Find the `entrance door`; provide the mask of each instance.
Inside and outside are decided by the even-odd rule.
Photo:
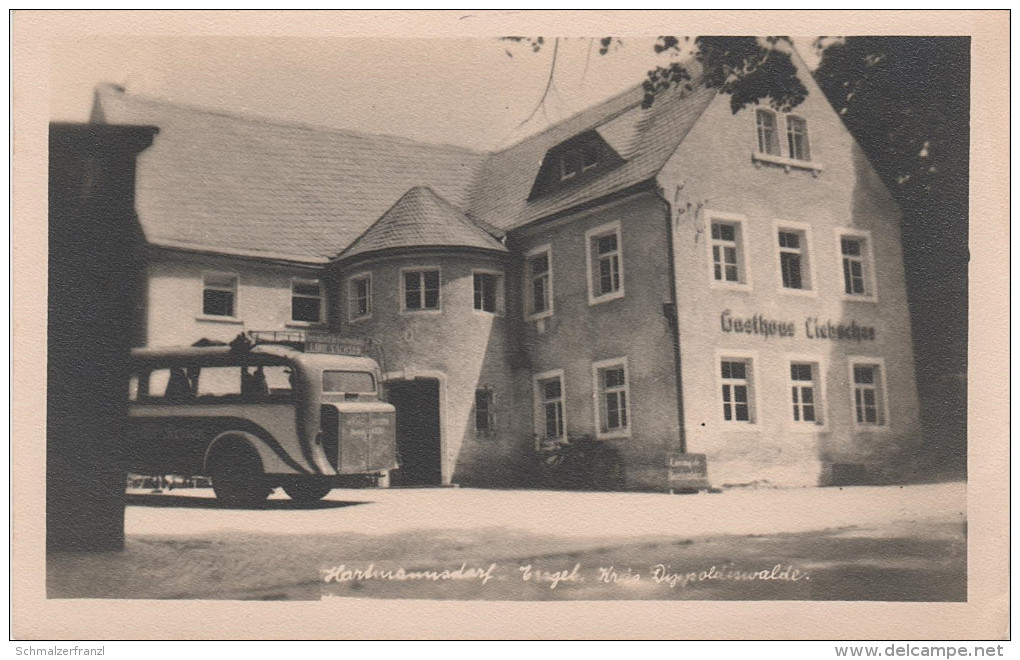
[[[415,486],[438,485],[442,484],[439,395],[439,381],[435,379],[416,379],[401,381],[392,381],[386,384],[389,402],[396,407],[396,434],[401,468],[392,473],[392,486]]]

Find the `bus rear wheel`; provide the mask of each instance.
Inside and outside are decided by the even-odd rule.
[[[283,488],[287,495],[293,500],[300,503],[311,503],[322,499],[332,490],[332,486],[329,482],[306,481],[302,480],[285,484]]]
[[[212,486],[217,499],[226,505],[241,506],[252,506],[261,503],[268,497],[272,490],[267,481],[259,457],[245,442],[228,440],[217,445],[209,461],[209,475],[212,479]]]

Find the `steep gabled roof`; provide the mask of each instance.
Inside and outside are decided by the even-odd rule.
[[[472,217],[498,229],[504,233],[538,219],[627,188],[652,178],[660,171],[718,91],[695,83],[691,92],[670,91],[660,95],[649,110],[640,108],[645,92],[638,86],[570,118],[493,155],[487,160],[473,192],[469,211]],[[529,200],[529,195],[546,154],[557,145],[593,129],[624,159],[624,163],[588,180],[584,185],[565,186]]]
[[[337,258],[344,259],[371,252],[396,248],[431,247],[463,247],[508,252],[502,244],[477,226],[466,216],[428,187],[420,186],[411,189],[404,195],[375,223]]]
[[[502,250],[503,246],[492,238],[530,222],[625,189],[656,176],[717,92],[696,83],[692,92],[666,92],[648,109],[640,108],[644,92],[640,85],[556,124],[501,151],[489,154],[458,147],[421,143],[409,139],[263,120],[199,109],[127,94],[121,88],[105,84],[96,89],[93,121],[115,124],[153,125],[161,129],[153,144],[139,159],[136,206],[147,241],[155,245],[320,264],[343,252],[345,257],[364,252],[399,245],[445,244]],[[599,136],[623,161],[573,184],[544,191],[528,199],[548,151],[586,133]],[[390,217],[362,239],[358,238],[385,213]]]
[[[273,122],[191,108],[123,93],[121,88],[101,85],[96,92],[93,120],[113,124],[155,125],[161,129],[153,144],[139,159],[136,207],[147,239],[151,244],[314,263],[321,263],[346,248],[409,188],[427,184],[455,206],[466,209],[471,188],[486,155],[464,148],[421,143],[402,138]]]

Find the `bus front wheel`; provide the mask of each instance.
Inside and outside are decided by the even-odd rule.
[[[310,503],[323,499],[332,489],[331,484],[325,482],[307,481],[296,481],[284,485],[283,488],[287,495],[293,500],[300,503]]]
[[[267,482],[260,459],[253,449],[244,442],[237,440],[226,440],[218,443],[209,459],[209,475],[212,479],[212,486],[218,500],[227,505],[242,506],[251,506],[261,503],[268,497],[272,490]]]

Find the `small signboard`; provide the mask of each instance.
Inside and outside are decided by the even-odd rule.
[[[707,475],[707,462],[705,454],[675,452],[669,455],[668,464],[668,483],[667,487],[670,492],[706,490],[711,488]]]

